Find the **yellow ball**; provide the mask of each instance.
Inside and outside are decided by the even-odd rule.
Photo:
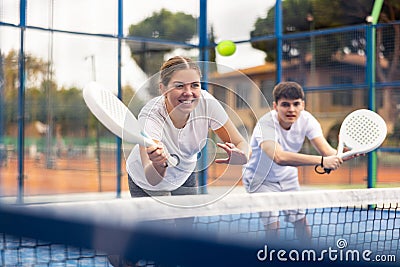
[[[236,44],[233,42],[229,40],[225,40],[220,42],[219,42],[216,48],[218,53],[223,56],[230,56],[235,53],[236,49]]]

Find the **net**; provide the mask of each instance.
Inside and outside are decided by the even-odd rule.
[[[396,188],[381,189],[366,189],[311,191],[276,193],[242,194],[232,193],[222,197],[207,195],[105,200],[18,206],[0,205],[0,212],[0,262],[2,266],[110,266],[109,257],[116,256],[119,263],[128,262],[135,266],[148,265],[159,266],[252,266],[269,263],[279,264],[304,263],[316,264],[321,262],[359,264],[379,263],[394,264],[399,263],[400,227],[400,212],[398,206],[400,189]]]

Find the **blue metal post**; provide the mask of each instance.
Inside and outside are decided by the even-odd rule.
[[[4,97],[4,88],[5,84],[3,66],[3,56],[1,48],[0,49],[0,110],[4,111],[5,110]],[[2,146],[5,142],[4,141],[5,127],[4,114],[6,112],[2,112],[0,116],[0,154],[1,152]],[[1,157],[1,153],[0,156]],[[0,159],[1,162],[1,158]]]
[[[121,60],[123,31],[123,0],[118,0],[118,86],[118,98],[122,99],[122,83],[121,85],[122,73],[121,67],[122,65]],[[117,153],[116,158],[117,164],[116,168],[117,176],[117,180],[116,197],[119,198],[121,197],[121,186],[122,182],[121,180],[122,176],[122,172],[121,168],[122,164],[122,141],[121,139],[117,137],[116,139],[117,145]]]
[[[4,87],[5,81],[4,81],[3,60],[3,56],[1,48],[0,49],[0,110],[2,111],[0,115],[0,197],[2,194],[2,186],[1,188],[2,182],[2,176],[1,169],[3,162],[7,160],[7,151],[4,138],[5,132],[5,114],[4,110],[5,110],[4,91]]]
[[[283,40],[282,42],[283,34],[282,28],[283,26],[282,3],[282,0],[276,0],[275,11],[275,33],[277,41],[277,43],[276,48],[277,46],[276,55],[276,83],[278,83],[282,81],[282,52]]]
[[[373,8],[371,15],[366,19],[371,23],[366,27],[367,37],[367,61],[366,80],[368,85],[369,91],[369,98],[368,105],[370,110],[375,111],[376,109],[375,93],[376,73],[376,25],[378,21],[384,1],[385,0],[375,0]],[[376,187],[377,177],[377,155],[375,151],[368,154],[368,188],[372,188]]]
[[[20,44],[19,61],[18,59],[19,67],[19,80],[18,103],[18,162],[18,190],[17,203],[23,203],[24,187],[24,153],[25,123],[24,119],[25,109],[25,57],[24,44],[25,40],[26,18],[26,9],[27,5],[26,0],[20,0],[20,36]]]
[[[202,69],[203,81],[202,88],[207,90],[208,70],[208,65],[207,63],[209,58],[208,51],[208,44],[207,17],[207,0],[200,0],[200,5],[199,28],[198,30],[199,34],[199,60],[205,63],[201,65]],[[207,150],[207,145],[202,149],[201,156],[200,169],[198,177],[198,184],[200,189],[199,193],[204,194],[208,193],[207,192]]]
[[[366,82],[368,86],[368,108],[373,111],[377,110],[376,109],[376,101],[375,82],[376,54],[375,49],[376,51],[376,45],[375,40],[376,32],[375,25],[370,24],[366,26],[367,55],[366,74]],[[375,151],[368,153],[368,170],[367,168],[368,185],[367,183],[368,188],[372,188],[376,187],[377,165],[377,156]]]

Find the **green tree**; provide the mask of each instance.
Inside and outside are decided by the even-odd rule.
[[[129,107],[129,108],[136,117],[139,113],[141,109],[145,104],[145,103],[137,94],[136,96],[136,91],[129,85],[125,85],[122,89],[122,99],[125,105]]]
[[[46,117],[46,109],[44,103],[46,103],[46,99],[45,95],[41,89],[37,88],[31,88],[25,92],[25,108],[27,112],[25,113],[27,114],[26,121],[30,121],[31,122],[35,121],[39,121],[43,123],[46,123],[47,118]]]
[[[4,76],[3,92],[4,100],[4,117],[5,127],[11,123],[15,123],[17,121],[18,107],[17,103],[18,95],[19,78],[18,74],[19,70],[18,71],[19,53],[15,50],[11,50],[5,55],[3,60]],[[35,86],[41,78],[48,76],[48,63],[41,59],[29,54],[25,56],[26,86],[37,90],[41,90]],[[33,107],[34,102],[38,100],[40,94],[35,91],[26,94],[29,107]],[[35,110],[34,113],[39,116],[39,111]],[[32,113],[28,118],[32,118]],[[29,88],[25,91],[29,92]]]
[[[384,58],[388,64],[384,69],[383,64],[379,64],[379,59],[376,65],[376,77],[378,82],[388,82],[396,80],[400,73],[399,69],[400,51],[398,48],[400,45],[400,25],[391,22],[400,20],[400,2],[397,0],[384,0],[378,23],[387,23],[384,27],[378,27],[376,33],[376,42],[377,52],[376,59]],[[375,0],[335,1],[338,4],[328,12],[324,6],[332,2],[328,0],[314,0],[315,4],[313,5],[314,11],[319,19],[322,26],[330,21],[332,26],[341,26],[357,24],[362,24],[366,22],[366,18],[369,14],[370,16]],[[382,89],[383,95],[383,106],[381,112],[387,123],[391,132],[398,117],[398,113],[397,109],[393,109],[398,103],[399,99],[395,97],[394,88],[386,87]],[[364,31],[359,36],[361,42],[366,39]],[[347,44],[353,41],[348,37]],[[343,45],[343,43],[338,44]],[[360,48],[365,49],[365,47]]]
[[[209,54],[208,57],[210,62],[215,62],[216,60],[216,53],[215,44],[216,46],[215,39],[214,28],[211,24],[210,31],[210,33],[208,38],[210,43],[211,47],[209,50]],[[217,71],[215,70],[210,70],[210,72]]]
[[[400,61],[400,24],[388,24],[388,26],[377,30],[377,37],[376,46],[385,48],[378,52],[383,54],[389,64],[388,68],[384,69],[381,64],[376,64],[377,68],[377,81],[383,82],[394,81],[399,77],[400,73],[399,69]],[[394,128],[395,123],[399,118],[399,110],[394,108],[399,104],[400,99],[395,97],[394,90],[396,89],[387,86],[383,91],[383,108],[384,112],[383,116],[393,123],[389,126]],[[400,2],[396,0],[385,0],[380,17],[380,22],[388,23],[400,20]]]
[[[84,102],[82,95],[82,90],[76,87],[69,88],[62,88],[56,92],[55,96],[54,103],[58,103],[54,107],[54,119],[57,124],[61,126],[61,133],[64,135],[71,134],[75,134],[87,128],[88,121],[89,117],[89,111]]]
[[[354,0],[350,1],[342,0],[286,0],[282,2],[283,14],[283,27],[284,33],[306,31],[312,29],[320,29],[365,24],[367,16],[371,14],[375,0]],[[391,22],[400,20],[400,2],[397,0],[384,0],[383,6],[379,19],[379,23],[388,23],[383,27],[377,28],[377,34],[376,45],[379,55],[378,59],[383,57],[388,63],[384,69],[381,63],[376,65],[377,82],[387,82],[394,81],[400,74],[399,68],[400,62],[400,25]],[[346,33],[344,32],[339,35],[334,34],[319,36],[315,40],[317,47],[324,47],[324,49],[317,49],[314,54],[316,65],[330,64],[332,55],[339,51],[344,51],[345,48],[355,51],[360,50],[365,53],[365,42],[366,38],[365,31],[361,30],[359,33],[350,32]],[[398,103],[399,99],[393,96],[393,88],[386,87],[383,91],[383,103],[382,114],[391,129],[398,116],[397,110],[393,109]],[[266,17],[257,19],[254,30],[251,33],[251,37],[258,37],[274,34],[275,12],[275,8],[271,8],[267,13]],[[259,41],[251,43],[253,47],[263,51],[267,54],[266,61],[275,61],[276,51],[276,41],[273,37],[268,40]],[[310,48],[301,44],[294,48],[292,43],[284,40],[283,55],[284,59],[289,59],[292,57],[300,57],[301,60]],[[297,49],[297,54],[291,53],[293,48]],[[356,46],[351,45],[356,41]]]
[[[283,26],[283,32],[286,33],[305,31],[310,29],[310,22],[306,19],[313,12],[312,7],[312,0],[287,0],[282,2]],[[254,37],[267,36],[275,33],[275,8],[273,7],[267,12],[266,17],[258,18],[255,23],[254,29],[250,34],[252,38]],[[276,60],[276,39],[271,39],[269,40],[252,42],[252,47],[263,51],[267,54],[265,59],[268,63]],[[283,57],[290,57],[290,54],[294,52],[287,48],[284,53]],[[286,47],[290,44],[284,41],[284,46]]]
[[[181,12],[173,13],[165,9],[162,9],[158,12],[154,12],[151,16],[136,24],[130,26],[128,36],[135,38],[139,37],[143,38],[158,39],[160,43],[142,41],[132,41],[128,43],[131,51],[131,55],[143,71],[149,76],[157,73],[164,59],[164,55],[174,49],[179,47],[179,45],[166,44],[166,39],[170,42],[186,42],[192,39],[196,35],[197,29],[196,19],[192,16]]]
[[[282,2],[283,24],[283,32],[286,33],[308,31],[311,29],[322,29],[352,25],[362,24],[366,23],[366,18],[371,12],[375,0],[355,0],[351,1],[339,0],[286,0]],[[250,33],[251,37],[257,37],[271,35],[275,33],[275,9],[274,7],[267,11],[266,17],[256,19],[254,30]],[[320,54],[319,62],[323,63],[327,63],[332,53],[351,42],[352,36],[345,36],[340,40],[332,36],[318,38],[319,46],[329,48],[323,44],[332,44],[328,47],[332,50],[326,50],[326,54]],[[400,3],[395,0],[385,0],[380,19],[381,22],[388,22],[400,19]],[[275,61],[276,53],[276,39],[253,42],[252,47],[263,51],[267,54],[266,59],[267,62]],[[290,42],[284,41],[285,48],[283,52],[284,59],[291,57],[289,46]],[[393,39],[388,40],[388,45],[397,37],[393,35]],[[306,51],[299,51],[304,53]]]

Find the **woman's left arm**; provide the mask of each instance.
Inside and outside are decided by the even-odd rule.
[[[235,165],[242,165],[247,163],[251,153],[251,148],[247,142],[239,132],[230,119],[228,119],[226,123],[221,127],[214,131],[222,141],[224,143],[217,143],[218,146],[225,150],[228,155],[228,158],[222,159],[216,159],[215,162],[218,163],[223,163]]]

